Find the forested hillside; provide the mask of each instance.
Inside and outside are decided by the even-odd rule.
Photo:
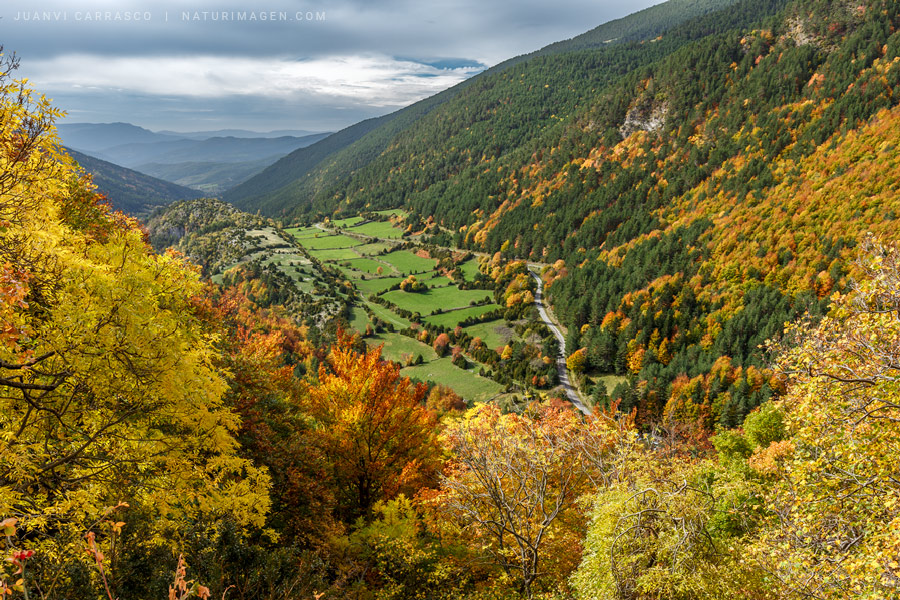
[[[101,160],[68,149],[69,153],[86,172],[90,174],[99,192],[106,196],[113,208],[134,216],[145,216],[158,207],[167,205],[175,201],[201,197],[200,192]]]
[[[486,96],[498,82],[498,75],[531,58],[550,57],[588,48],[602,48],[636,40],[651,40],[661,32],[692,18],[735,3],[736,0],[673,0],[593,29],[583,34],[527,55],[513,58],[451,88],[394,113],[353,125],[308,148],[294,152],[255,177],[225,193],[222,198],[245,210],[260,210],[271,216],[308,212],[307,202],[315,197],[330,205],[333,188],[338,189],[359,170],[374,163],[381,165],[380,158],[401,136],[422,135],[422,126],[430,128],[434,118],[429,116],[433,110],[440,109],[438,114],[457,113],[451,122],[441,125],[429,135],[437,135],[435,150],[450,148],[449,140],[441,137],[446,134],[457,135],[472,122],[486,121],[499,97]],[[529,139],[542,127],[566,113],[572,100],[595,92],[592,75],[584,78],[588,71],[614,65],[613,71],[598,74],[604,80],[628,65],[618,54],[603,55],[573,67],[569,58],[557,62],[549,60],[542,64],[538,78],[550,75],[557,84],[551,88],[550,81],[518,81],[498,93],[509,98],[522,95],[524,89],[529,88],[530,96],[525,102],[554,108],[549,112],[543,110],[517,115],[514,125],[504,124],[500,128],[525,127],[520,131],[510,133],[513,146]],[[465,139],[454,139],[454,143],[467,143],[484,131],[474,131]],[[479,106],[469,113],[465,106],[474,99]],[[451,163],[460,159],[454,153],[446,159]],[[703,35],[699,30],[685,35]],[[395,202],[398,194],[392,193],[391,197]]]

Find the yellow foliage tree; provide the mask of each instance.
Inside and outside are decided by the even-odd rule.
[[[774,570],[782,576],[787,590],[796,597],[841,598],[900,598],[900,483],[897,476],[900,465],[900,258],[898,247],[884,247],[869,239],[863,245],[866,252],[860,265],[863,276],[851,294],[835,297],[832,313],[810,332],[801,324],[794,325],[779,365],[793,379],[782,402],[791,436],[789,442],[764,449],[752,463],[761,472],[780,476],[769,502],[780,518],[780,526],[765,536],[759,547],[760,555],[770,560]]]
[[[572,353],[566,360],[566,365],[569,370],[578,373],[582,372],[586,366],[587,358],[587,348],[581,348]]]
[[[71,545],[106,506],[124,500],[152,516],[158,532],[199,516],[229,515],[243,525],[262,525],[268,508],[268,475],[237,455],[234,433],[239,419],[221,403],[225,384],[212,365],[216,352],[202,322],[194,315],[193,298],[201,289],[197,273],[175,255],[154,255],[134,221],[109,212],[70,159],[61,150],[52,125],[58,114],[43,97],[35,99],[25,83],[10,79],[16,59],[4,56],[0,62],[0,336],[0,515],[16,518],[48,565],[71,557]]]
[[[437,505],[462,528],[461,535],[472,538],[472,543],[482,549],[527,598],[532,598],[541,576],[562,585],[577,564],[584,523],[575,499],[593,485],[605,485],[616,478],[633,442],[630,419],[615,421],[607,414],[597,414],[586,423],[569,407],[533,404],[525,415],[501,414],[496,406],[487,405],[471,410],[460,424],[448,431],[448,443],[455,457],[442,482],[442,493],[436,500]]]

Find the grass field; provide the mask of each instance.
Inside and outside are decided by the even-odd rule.
[[[345,261],[341,263],[342,265],[346,262],[353,269],[371,274],[377,274],[379,268],[381,268],[384,274],[391,274],[392,270],[390,266],[372,259],[366,258],[359,258],[351,260]]]
[[[409,326],[410,322],[406,319],[398,315],[389,309],[377,304],[367,303],[368,308],[372,310],[372,312],[386,322],[391,323],[397,328],[404,328]]]
[[[273,252],[263,261],[262,265],[275,264],[282,266],[290,266],[290,263],[305,264],[309,264],[309,260],[304,256],[296,252]]]
[[[262,228],[264,229],[247,230],[245,233],[251,247],[254,247],[266,250],[272,250],[278,248],[284,248],[286,249],[291,247],[291,243],[282,238],[274,228]]]
[[[300,243],[309,250],[315,250],[349,248],[356,246],[362,245],[362,243],[354,238],[342,235],[326,235],[324,234],[318,237],[309,237],[301,239]]]
[[[375,211],[375,214],[385,216],[385,215],[389,216],[394,215],[401,216],[404,218],[408,216],[408,212],[402,209],[396,208],[398,209],[394,209]]]
[[[489,291],[481,290],[461,290],[455,287],[451,287],[430,289],[422,293],[409,293],[397,290],[386,293],[383,297],[401,308],[414,312],[418,312],[423,315],[427,315],[437,308],[446,309],[467,307],[472,300],[479,301],[490,295]],[[482,312],[492,309],[486,308]]]
[[[437,260],[422,257],[409,250],[398,250],[385,254],[378,254],[392,248],[391,241],[366,243],[349,235],[335,234],[313,227],[286,229],[311,256],[339,268],[364,296],[382,292],[400,282],[409,274],[414,274],[430,288],[425,293],[408,293],[397,290],[384,293],[384,297],[403,309],[419,313],[428,324],[452,327],[469,316],[478,316],[499,308],[496,304],[470,307],[472,301],[480,302],[493,294],[487,290],[461,290],[446,276],[436,271]],[[452,364],[450,357],[438,358],[431,346],[397,333],[384,332],[365,341],[372,346],[383,345],[383,355],[386,359],[400,361],[421,354],[425,364],[402,369],[402,375],[421,381],[430,381],[450,387],[467,400],[483,402],[503,394],[503,386],[476,373],[480,365],[466,371]],[[358,234],[390,240],[398,240],[404,231],[387,222],[363,222],[359,216],[330,222],[329,227],[344,229],[347,234]],[[276,263],[305,290],[312,290],[314,271],[297,252],[286,251],[269,256],[266,261]],[[398,329],[408,327],[409,320],[378,304],[368,303],[352,309],[348,325],[356,331],[364,332],[369,321],[368,311]],[[516,335],[501,320],[466,327],[470,335],[479,337],[491,348],[501,347]],[[472,281],[478,272],[477,260],[473,259],[462,264],[461,269],[466,279]],[[266,239],[260,241],[261,246],[284,245],[273,230],[257,232]],[[436,308],[457,310],[430,316]],[[378,214],[407,214],[399,210],[389,210]],[[381,267],[382,277],[373,277]]]
[[[395,227],[389,222],[372,221],[361,225],[354,226],[351,230],[352,232],[379,238],[392,239],[397,239],[401,237],[403,232],[401,229]]]
[[[472,371],[465,371],[453,365],[449,356],[437,360],[433,360],[422,365],[407,367],[401,370],[401,374],[421,381],[431,381],[450,387],[465,399],[483,402],[501,393],[504,389],[501,385],[489,379],[481,377]]]
[[[432,259],[420,257],[407,250],[401,250],[384,255],[378,258],[390,263],[395,266],[398,272],[406,274],[427,272],[433,270],[436,265],[436,261]]]
[[[627,377],[623,376],[611,375],[602,375],[598,377],[590,377],[596,383],[603,382],[606,386],[608,393],[612,393],[616,386],[621,383],[627,380]]]
[[[285,229],[284,231],[296,239],[304,239],[310,237],[314,237],[323,233],[321,229],[314,227],[304,227],[302,228],[293,228]]]
[[[354,247],[354,250],[362,256],[368,256],[376,254],[391,247],[390,244],[382,242],[375,242]]]
[[[433,272],[433,273],[416,277],[419,281],[426,283],[429,287],[438,287],[450,285],[453,283],[449,278],[438,272]]]
[[[473,258],[461,264],[459,268],[460,268],[464,276],[467,281],[474,281],[475,277],[479,273],[479,269],[477,259]]]
[[[351,316],[349,320],[349,324],[352,329],[358,332],[363,333],[365,330],[366,326],[369,322],[369,318],[365,310],[360,307],[352,307]]]
[[[341,228],[346,228],[351,227],[355,225],[363,220],[363,217],[358,216],[354,217],[332,221],[330,223],[330,227]]]
[[[336,249],[309,250],[310,255],[321,261],[334,261],[351,260],[359,257],[351,248],[339,248]]]
[[[353,282],[357,289],[366,296],[373,294],[378,294],[391,287],[396,283],[403,281],[403,278],[397,277],[384,277],[380,278],[369,279],[365,280],[359,279]]]
[[[384,344],[382,355],[387,359],[403,362],[408,354],[414,357],[418,354],[422,354],[424,361],[432,361],[438,358],[432,347],[411,338],[395,333],[383,333],[373,337],[366,338],[366,342],[371,346],[375,346]]]
[[[488,348],[494,349],[504,346],[511,340],[516,337],[514,331],[506,327],[505,322],[501,319],[492,321],[469,326],[463,329],[471,336],[481,338]]]
[[[445,312],[438,315],[426,316],[422,317],[430,324],[448,327],[454,327],[463,320],[471,316],[479,316],[499,308],[499,305],[493,304],[482,306],[471,307],[460,310]]]

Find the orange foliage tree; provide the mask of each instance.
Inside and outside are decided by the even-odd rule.
[[[369,349],[362,355],[352,349],[353,339],[340,334],[327,363],[320,366],[318,381],[309,385],[305,393],[309,413],[317,420],[315,443],[329,457],[335,486],[346,517],[370,516],[372,507],[377,501],[393,497],[402,492],[412,494],[434,481],[441,455],[436,436],[435,417],[421,404],[427,389],[423,384],[412,384],[408,378],[401,378],[398,369],[390,363],[382,360],[380,348]]]

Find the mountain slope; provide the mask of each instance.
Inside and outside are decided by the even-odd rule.
[[[596,28],[572,39],[555,44],[531,54],[513,58],[434,96],[389,115],[354,125],[307,149],[300,150],[286,157],[262,173],[224,194],[224,199],[245,210],[260,210],[271,215],[288,213],[298,210],[295,206],[315,197],[328,197],[328,188],[349,177],[357,170],[372,163],[391,143],[394,137],[417,124],[433,110],[450,102],[460,94],[474,87],[491,86],[497,75],[531,58],[563,54],[575,50],[616,45],[622,42],[655,37],[659,32],[716,9],[734,4],[737,0],[671,0],[663,4]],[[555,98],[540,97],[538,101],[550,104]],[[569,82],[560,77],[560,86],[567,87]],[[559,65],[547,65],[550,73]],[[591,68],[601,66],[594,63]]]
[[[200,192],[129,169],[68,149],[67,151],[85,171],[91,174],[98,191],[106,196],[113,208],[134,216],[142,216],[150,213],[155,208],[177,201],[198,198],[202,196]]]

